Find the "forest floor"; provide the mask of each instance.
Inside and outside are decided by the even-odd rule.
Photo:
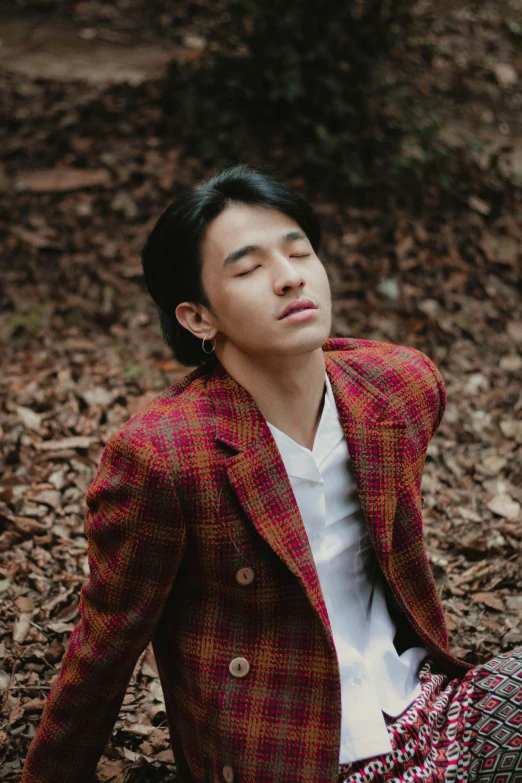
[[[140,1],[123,3],[78,2],[71,13],[47,13],[53,2],[27,3],[19,0],[1,26],[0,89],[3,163],[0,167],[0,339],[2,346],[0,429],[0,689],[3,701],[0,734],[1,780],[18,781],[24,758],[78,615],[79,591],[89,576],[84,532],[85,494],[94,478],[105,441],[137,411],[188,371],[173,361],[161,339],[156,312],[142,285],[139,255],[145,236],[175,191],[207,174],[197,160],[184,156],[182,142],[162,120],[160,77],[170,58],[191,56],[204,45],[204,29],[177,18],[177,35],[167,40],[162,31],[172,24],[167,2],[151,22]],[[429,2],[419,3],[418,40],[397,67],[411,67],[420,94],[431,97],[445,115],[440,136],[455,154],[464,145],[474,145],[478,170],[493,176],[496,186],[480,187],[460,204],[395,198],[384,208],[360,207],[355,196],[340,203],[320,194],[314,203],[322,218],[325,235],[324,258],[334,293],[334,336],[362,337],[421,348],[438,365],[446,382],[448,401],[441,427],[429,447],[422,485],[425,542],[445,609],[453,652],[475,663],[522,644],[522,102],[521,15],[517,3],[471,3],[438,15]],[[172,781],[173,766],[160,683],[150,644],[137,662],[115,729],[97,770],[100,781]]]

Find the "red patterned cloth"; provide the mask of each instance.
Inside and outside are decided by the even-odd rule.
[[[88,544],[89,578],[79,594],[79,622],[75,627],[27,755],[20,783],[91,783],[100,756],[108,743],[136,662],[148,643],[152,642],[162,686],[171,744],[181,783],[221,783],[232,775],[237,783],[332,783],[338,776],[341,714],[340,676],[331,627],[310,544],[281,455],[263,415],[250,394],[219,365],[215,369],[197,368],[141,409],[107,440],[95,479],[86,496],[85,530]],[[427,355],[411,347],[355,338],[332,338],[323,345],[325,362],[355,474],[360,502],[386,587],[401,649],[421,643],[441,669],[454,677],[463,675],[471,666],[451,654],[443,610],[423,542],[421,482],[428,444],[442,420],[446,399],[443,376]],[[248,567],[255,577],[246,585],[239,576]],[[235,675],[238,660],[243,668],[241,678]]]
[[[522,647],[471,669],[463,678],[453,678],[440,672],[431,660],[426,661],[420,671],[422,693],[401,716],[389,724],[393,751],[383,756],[340,766],[338,783],[455,783],[522,783]]]

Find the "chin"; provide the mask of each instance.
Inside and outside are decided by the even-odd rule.
[[[296,337],[291,341],[289,340],[283,352],[288,355],[307,353],[321,348],[329,337],[329,333],[325,336],[324,330],[318,330],[313,334],[309,333],[309,334]]]

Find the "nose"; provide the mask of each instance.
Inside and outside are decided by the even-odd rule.
[[[282,256],[278,261],[276,265],[277,269],[274,285],[275,290],[278,294],[283,293],[289,289],[296,289],[304,285],[304,280],[302,271],[298,269],[292,260]]]

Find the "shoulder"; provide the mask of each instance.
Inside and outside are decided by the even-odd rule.
[[[206,392],[207,370],[203,368],[197,368],[189,372],[173,385],[161,392],[138,411],[111,435],[108,442],[122,444],[123,448],[132,450],[139,449],[148,450],[157,457],[168,458],[171,463],[181,456],[184,448],[199,433],[204,435],[209,432],[209,422],[212,416],[212,410],[209,405]]]
[[[392,383],[399,375],[403,381],[405,375],[421,376],[426,375],[429,383],[431,380],[430,375],[440,375],[439,371],[432,360],[422,351],[413,347],[360,338],[331,338],[323,345],[323,350],[328,352],[331,356],[344,359],[357,369],[369,376],[369,381],[373,377],[377,380]]]
[[[440,424],[446,404],[446,390],[442,374],[430,357],[422,351],[414,347],[358,338],[332,338],[325,343],[323,350],[338,361],[344,361],[385,394],[397,394],[403,403],[410,419],[423,418],[427,417],[431,423],[428,437],[432,437]]]

